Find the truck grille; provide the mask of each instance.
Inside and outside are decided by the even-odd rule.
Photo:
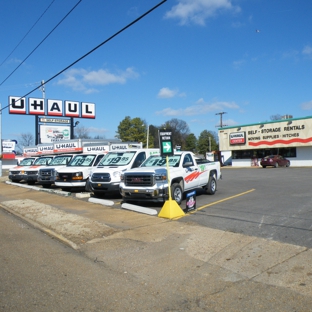
[[[36,171],[27,171],[26,174],[29,175],[37,175],[38,173],[37,169]]]
[[[59,181],[65,181],[63,180],[69,181],[67,180],[72,180],[72,175],[73,177],[72,173],[59,173]]]
[[[19,169],[18,171],[11,171],[10,173],[14,175],[20,174],[20,173]]]
[[[111,180],[110,174],[108,173],[94,173],[92,176],[92,182],[110,182]]]
[[[42,170],[40,171],[40,175],[46,177],[51,177],[52,175],[52,170],[50,169],[46,169],[48,170]]]
[[[152,186],[155,184],[153,175],[137,175],[125,174],[124,179],[125,177],[125,185],[128,186]]]

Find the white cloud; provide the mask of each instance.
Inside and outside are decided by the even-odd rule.
[[[206,114],[210,112],[216,112],[221,110],[230,109],[239,109],[240,107],[234,102],[222,102],[206,103],[201,97],[196,103],[196,105],[194,105],[184,108],[177,109],[167,108],[164,109],[156,112],[157,115],[170,116],[188,116],[201,115]]]
[[[210,17],[212,17],[223,11],[240,12],[240,8],[232,4],[232,0],[180,0],[177,5],[173,6],[170,11],[166,12],[165,18],[175,18],[180,20],[180,24],[183,25],[192,23],[200,25],[205,25],[205,20]]]
[[[310,56],[312,56],[312,47],[310,46],[305,46],[302,52],[302,54]]]
[[[305,102],[301,104],[301,109],[306,110],[311,110],[312,108],[312,99],[311,101]]]
[[[160,98],[172,98],[176,96],[182,97],[185,96],[185,93],[179,93],[179,90],[173,90],[166,87],[163,88],[162,87],[158,93],[157,97]]]
[[[64,73],[64,78],[59,80],[56,84],[67,86],[71,88],[76,91],[81,91],[85,93],[91,93],[99,91],[92,86],[101,86],[111,84],[122,84],[126,83],[128,79],[133,79],[138,77],[140,75],[132,68],[128,68],[124,71],[119,71],[116,73],[112,73],[108,70],[100,69],[96,71],[89,71],[85,69],[71,69]]]
[[[233,61],[233,67],[236,69],[240,69],[245,62],[246,64],[246,61],[244,60],[236,60],[238,61]]]

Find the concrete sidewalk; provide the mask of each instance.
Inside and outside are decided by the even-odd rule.
[[[150,287],[157,297],[162,297],[162,307],[170,307],[166,311],[312,311],[312,252],[307,248],[208,228],[133,212],[116,207],[110,207],[67,196],[47,193],[8,184],[3,180],[0,184],[0,203],[2,208],[14,214],[83,253],[93,261],[102,262],[114,270],[132,275]]]

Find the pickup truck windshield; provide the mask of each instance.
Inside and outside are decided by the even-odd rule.
[[[68,156],[56,156],[49,164],[49,166],[54,166],[65,165],[70,161],[72,157],[71,155],[66,155]]]
[[[97,155],[78,155],[74,157],[67,166],[92,166],[93,161],[96,156]]]
[[[36,159],[34,163],[33,164],[34,166],[39,165],[46,165],[50,163],[53,158],[54,157],[46,157],[44,158],[40,158]]]
[[[34,158],[26,158],[22,160],[19,165],[22,166],[29,166],[33,164],[34,160]]]
[[[105,155],[102,159],[98,165],[98,167],[107,166],[124,166],[129,164],[133,158],[136,152],[137,151],[132,151],[128,152],[111,152]]]
[[[158,156],[151,156],[140,166],[143,167],[152,167],[159,166],[166,167],[166,157]],[[181,157],[181,155],[174,155],[168,157],[168,161],[169,167],[178,167]]]

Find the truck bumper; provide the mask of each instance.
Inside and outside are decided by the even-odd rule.
[[[38,176],[38,179],[37,180],[39,184],[54,184],[55,182],[55,177],[44,177]]]
[[[86,181],[72,182],[59,182],[55,181],[55,185],[62,188],[70,188],[79,187],[77,188],[85,187],[86,185]]]
[[[25,175],[17,174],[9,174],[8,178],[12,181],[19,181],[19,182],[23,180],[25,180],[26,175],[25,177]]]
[[[106,183],[102,183],[90,182],[92,190],[95,192],[101,193],[114,192],[119,192],[119,186],[120,182],[112,183],[110,184]]]
[[[27,182],[36,182],[38,177],[37,175],[27,175],[25,179]]]
[[[159,202],[166,202],[164,201],[168,199],[168,187],[166,186],[157,187],[137,188],[120,185],[119,189],[120,193],[123,198],[124,201],[140,201]]]

